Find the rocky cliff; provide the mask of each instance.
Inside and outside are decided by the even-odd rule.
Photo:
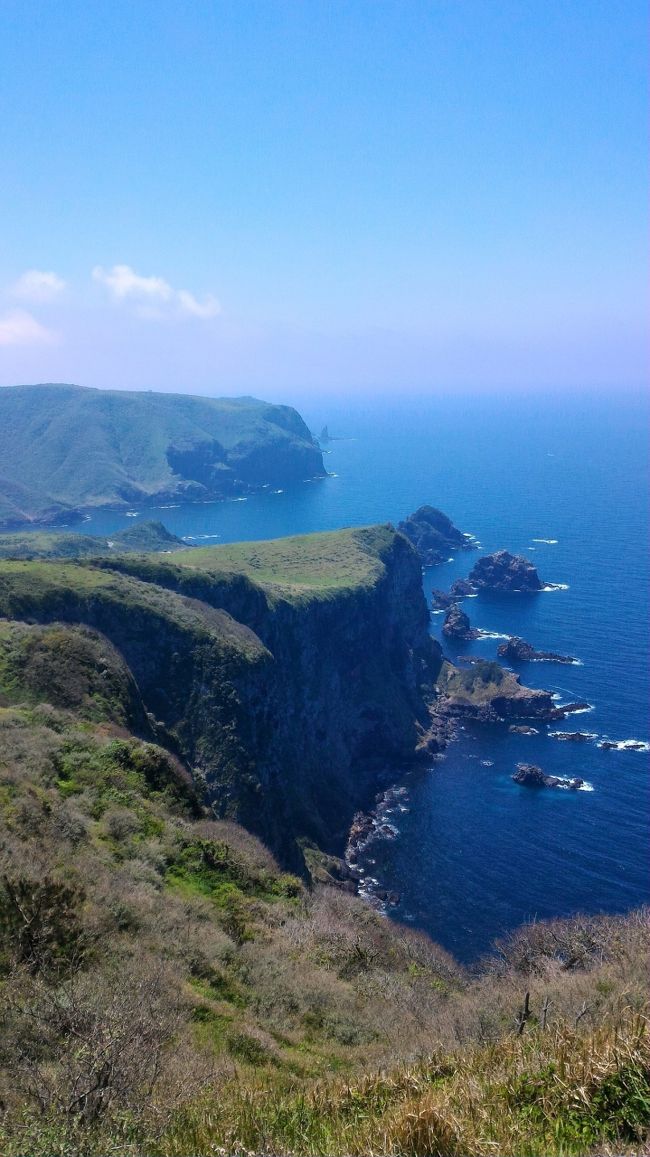
[[[430,637],[417,555],[405,539],[389,527],[375,527],[266,544],[183,552],[168,558],[128,556],[99,562],[5,562],[0,565],[0,615],[16,622],[81,624],[110,641],[126,662],[157,738],[182,758],[217,815],[236,818],[265,839],[289,865],[299,866],[298,840],[305,837],[334,852],[342,848],[353,812],[372,795],[380,770],[410,761],[428,721],[428,697],[441,664],[439,648]]]

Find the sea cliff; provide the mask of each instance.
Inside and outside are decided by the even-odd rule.
[[[157,739],[182,758],[215,815],[236,819],[263,838],[293,869],[301,867],[300,841],[313,841],[326,850],[341,852],[354,811],[368,801],[383,770],[412,760],[429,722],[429,702],[441,662],[440,649],[430,637],[418,559],[409,542],[386,525],[262,544],[181,552],[165,557],[128,556],[87,562],[3,562],[0,567],[0,615],[22,622],[80,624],[109,640],[125,659]]]

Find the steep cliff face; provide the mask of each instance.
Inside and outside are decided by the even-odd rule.
[[[322,848],[340,850],[353,812],[372,794],[378,770],[412,761],[420,732],[428,723],[427,699],[440,665],[439,650],[429,635],[418,560],[406,540],[390,531],[381,549],[381,572],[373,583],[298,602],[284,596],[272,603],[258,633],[275,658],[276,668],[272,714],[277,777],[290,808],[293,828],[314,839]]]
[[[301,581],[255,583],[242,571],[219,572],[220,548],[162,559],[129,557],[99,564],[19,562],[0,564],[0,615],[23,622],[81,624],[107,638],[125,659],[147,711],[159,722],[158,735],[180,753],[217,814],[236,818],[261,836],[293,867],[299,862],[296,841],[304,836],[333,851],[341,849],[353,811],[369,799],[379,770],[410,761],[428,720],[427,701],[440,666],[440,650],[430,637],[417,557],[405,539],[387,526],[294,541],[284,567],[291,573],[291,561],[311,552],[311,570],[301,574]],[[251,544],[251,570],[265,566],[264,544]]]

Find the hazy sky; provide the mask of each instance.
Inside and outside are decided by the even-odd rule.
[[[0,3],[0,384],[57,379],[92,385],[261,394],[280,399],[319,390],[346,392],[540,386],[630,387],[646,377],[647,21],[645,0],[14,0]]]

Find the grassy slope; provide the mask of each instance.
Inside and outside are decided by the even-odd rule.
[[[206,820],[177,759],[131,729],[142,715],[137,692],[118,653],[87,628],[4,623],[0,635],[0,1148],[9,1155],[105,1153],[180,1155],[246,1151],[306,1154],[563,1154],[639,1152],[648,1118],[647,1040],[644,1029],[644,927],[640,919],[599,919],[534,926],[505,943],[483,976],[470,978],[424,937],[389,923],[356,898],[326,886],[309,891],[279,870],[265,849],[235,825]],[[512,1021],[528,989],[532,1016],[519,1037]],[[550,1002],[546,1032],[539,1026],[543,1001]]]
[[[21,1154],[129,1153],[183,1155],[249,1151],[306,1154],[563,1154],[639,1152],[649,1116],[643,924],[639,919],[599,919],[536,926],[508,942],[483,974],[471,979],[425,937],[387,922],[355,897],[332,887],[306,887],[280,871],[267,851],[239,827],[203,817],[186,769],[166,750],[121,654],[88,625],[10,621],[84,612],[123,613],[133,632],[142,618],[149,632],[177,629],[248,662],[264,654],[256,637],[222,613],[125,573],[63,562],[1,562],[0,568],[0,731],[0,1148],[11,1157]],[[386,527],[315,538],[189,551],[172,559],[124,557],[120,565],[237,584],[239,568],[293,599],[325,598],[376,578],[392,536]],[[532,1014],[520,1038],[513,1021],[527,990]],[[544,1000],[550,1002],[546,1032],[540,1024]]]
[[[70,508],[148,500],[147,496],[173,491],[178,480],[166,455],[170,446],[181,452],[194,448],[209,448],[216,440],[223,451],[223,474],[258,482],[273,481],[273,455],[285,465],[294,455],[296,477],[303,477],[309,461],[312,474],[322,470],[322,459],[299,415],[289,407],[275,406],[251,398],[215,399],[147,392],[100,391],[65,385],[5,387],[0,394],[0,522],[38,517],[55,504]],[[261,449],[269,454],[259,466],[260,477],[255,477],[254,455]]]
[[[137,552],[168,552],[187,548],[185,543],[167,530],[159,521],[142,522],[116,533],[109,538],[57,531],[34,531],[0,534],[0,559],[25,559],[88,558],[100,555],[110,555]]]
[[[174,555],[174,565],[203,571],[209,574],[241,574],[270,591],[296,601],[322,597],[372,585],[383,572],[383,557],[394,544],[394,531],[387,525],[365,527],[264,541],[248,542],[181,551]]]

